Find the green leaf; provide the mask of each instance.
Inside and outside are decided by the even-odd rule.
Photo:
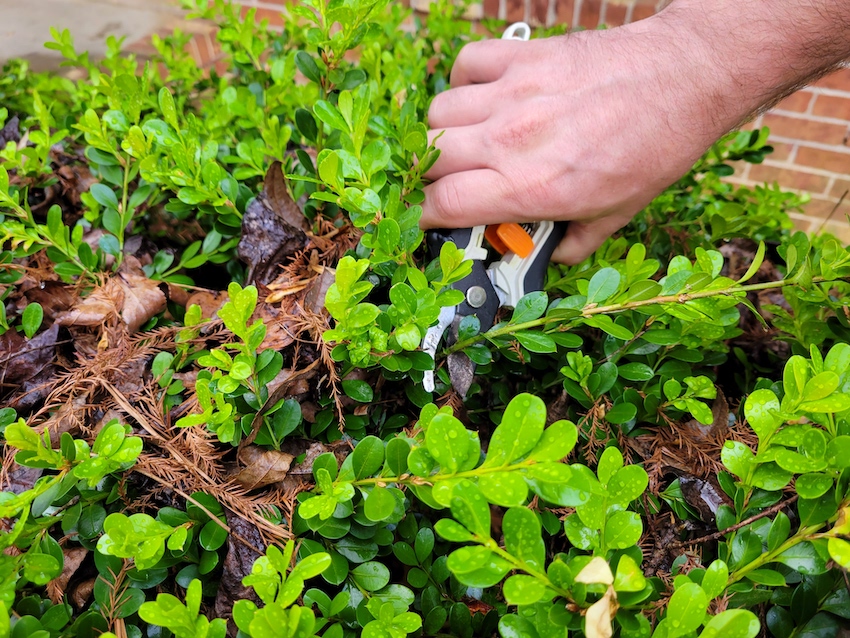
[[[372,387],[365,381],[358,379],[347,379],[342,381],[341,385],[344,392],[347,396],[361,403],[371,403],[374,397]]]
[[[161,112],[165,121],[177,131],[179,128],[175,104],[172,94],[167,87],[162,87],[159,92],[158,96],[158,100]]]
[[[754,583],[774,587],[782,587],[786,586],[786,581],[783,575],[776,571],[771,569],[756,569],[746,574],[747,579]]]
[[[623,378],[632,381],[641,382],[651,380],[655,373],[651,367],[645,364],[637,362],[634,362],[618,366],[619,375]]]
[[[505,512],[502,523],[502,530],[505,540],[505,548],[508,553],[524,562],[532,569],[542,572],[545,568],[546,549],[541,534],[541,524],[536,514],[530,510],[523,508],[510,508]]]
[[[418,531],[414,541],[414,550],[417,558],[420,563],[424,563],[429,557],[434,548],[435,540],[434,533],[429,527],[423,527]]]
[[[299,71],[309,80],[317,84],[321,83],[321,72],[313,57],[305,51],[301,50],[296,53],[295,58],[295,64]]]
[[[24,555],[23,564],[23,576],[36,585],[44,585],[61,574],[62,570],[62,563],[50,554],[36,553],[31,551]]]
[[[629,465],[616,471],[607,483],[609,498],[609,502],[625,506],[643,494],[648,485],[648,475],[644,469],[636,465]]]
[[[779,415],[780,405],[776,396],[772,391],[765,389],[758,389],[750,394],[745,401],[745,413],[748,423],[756,433],[760,441],[764,441],[770,437],[782,423]]]
[[[513,324],[522,323],[535,320],[542,316],[548,305],[548,295],[543,291],[536,291],[524,295],[517,303],[509,323]]]
[[[728,584],[729,572],[726,564],[723,560],[717,559],[710,564],[703,577],[702,587],[705,592],[708,599],[711,600],[724,593]]]
[[[441,519],[435,523],[434,528],[437,534],[446,540],[453,542],[467,542],[473,540],[473,535],[467,529],[451,519]]]
[[[313,107],[315,115],[323,122],[335,129],[346,132],[351,130],[337,108],[325,100],[317,100]]]
[[[817,401],[825,398],[832,394],[838,388],[840,381],[838,375],[831,371],[823,371],[807,381],[802,394],[802,400],[807,402],[812,401]]]
[[[591,497],[590,486],[581,475],[573,471],[571,467],[558,463],[540,463],[530,467],[525,473],[525,478],[533,492],[546,501],[565,507],[575,507],[588,502]]]
[[[199,535],[199,544],[205,549],[209,551],[214,551],[223,546],[227,539],[227,530],[216,522],[211,520],[203,526]]]
[[[404,436],[399,436],[388,441],[385,449],[386,461],[386,465],[391,474],[395,476],[400,476],[408,471],[407,459],[411,450],[409,441]]]
[[[357,445],[352,453],[352,469],[357,479],[369,477],[377,473],[384,464],[385,452],[384,442],[377,437],[370,435],[362,439]]]
[[[447,565],[449,569],[461,583],[471,587],[490,587],[500,582],[511,568],[510,564],[487,548],[481,547],[463,547],[456,550],[449,555]]]
[[[850,543],[840,538],[833,537],[828,539],[828,551],[831,558],[844,569],[850,569]]]
[[[641,592],[646,586],[646,580],[639,566],[632,557],[627,554],[623,554],[618,563],[613,586],[616,592]]]
[[[761,240],[754,256],[753,260],[745,274],[739,279],[737,283],[741,284],[747,281],[755,275],[763,262],[765,253],[765,243]]]
[[[677,588],[670,599],[667,608],[667,619],[668,637],[679,636],[695,630],[703,623],[709,600],[704,590],[695,583],[686,583]]]
[[[724,466],[731,472],[743,480],[748,477],[755,457],[751,449],[742,443],[735,441],[726,441],[721,451],[721,460]]]
[[[573,422],[565,420],[560,420],[553,423],[543,431],[542,437],[528,455],[527,458],[536,462],[559,461],[567,457],[574,447],[578,437],[578,430]]]
[[[606,520],[603,536],[605,544],[608,548],[619,549],[625,549],[637,544],[641,536],[643,529],[640,516],[636,512],[622,511],[617,511]]]
[[[624,466],[624,459],[622,454],[616,446],[611,445],[605,448],[598,460],[597,469],[597,475],[601,484],[606,486],[614,474]]]
[[[850,408],[850,395],[846,394],[835,394],[822,399],[804,402],[800,404],[799,409],[804,412],[819,413],[832,413],[841,412]]]
[[[473,533],[483,538],[489,538],[490,534],[491,517],[489,504],[477,486],[468,480],[462,480],[455,488],[452,493],[450,509],[454,517]]]
[[[500,424],[493,433],[489,446],[487,457],[482,467],[496,467],[508,464],[522,458],[532,450],[540,440],[543,434],[546,417],[546,406],[542,399],[527,393],[523,393],[511,400],[505,410]]]
[[[631,403],[621,403],[613,405],[612,408],[605,413],[605,420],[614,424],[624,424],[636,418],[637,414],[637,407]]]
[[[525,348],[533,353],[553,353],[557,351],[557,344],[553,338],[541,332],[533,331],[520,331],[513,334],[513,337]]]
[[[547,588],[541,581],[534,577],[520,574],[509,577],[504,583],[502,592],[508,605],[532,605],[547,597]]]
[[[775,551],[788,537],[790,533],[791,524],[788,516],[782,512],[778,512],[771,525],[769,530],[767,539],[768,551]]]
[[[389,569],[382,563],[374,561],[369,561],[361,564],[351,570],[350,574],[357,584],[365,590],[374,592],[379,590],[388,584],[390,577]]]
[[[490,503],[506,507],[520,506],[526,503],[529,487],[519,472],[496,472],[482,475],[479,479],[478,486],[482,493]]]
[[[829,474],[817,473],[807,473],[798,477],[795,483],[795,488],[800,498],[809,499],[817,499],[824,495],[833,485],[833,478]]]
[[[376,486],[367,496],[364,503],[364,515],[370,520],[376,522],[381,522],[388,518],[393,514],[396,504],[396,499],[387,487]]]
[[[826,572],[826,562],[824,558],[810,541],[804,541],[788,549],[777,557],[775,561],[785,565],[804,575],[816,575]]]
[[[113,190],[104,184],[100,183],[96,183],[91,186],[90,191],[93,198],[102,206],[109,208],[118,209],[118,200]]]
[[[470,440],[466,430],[459,420],[452,416],[441,412],[433,418],[426,431],[425,438],[426,446],[429,453],[440,465],[444,473],[452,474],[457,472],[466,460],[470,451]]]
[[[24,310],[21,319],[24,332],[27,338],[31,339],[36,333],[42,324],[44,312],[42,306],[36,302],[28,304]]]
[[[735,609],[722,612],[710,620],[700,634],[700,638],[754,638],[759,634],[760,624],[758,618],[751,611],[740,609]]]
[[[605,267],[595,273],[588,283],[587,294],[587,304],[598,304],[605,301],[617,292],[619,287],[621,278],[619,272],[613,268],[609,267]]]

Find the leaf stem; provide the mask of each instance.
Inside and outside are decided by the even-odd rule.
[[[743,578],[749,573],[769,563],[774,562],[777,557],[789,549],[804,541],[811,540],[813,536],[823,525],[822,523],[802,528],[793,536],[788,539],[774,550],[764,553],[746,565],[730,574],[727,587]]]
[[[657,296],[649,299],[598,306],[590,303],[582,309],[578,317],[566,317],[556,314],[517,324],[508,324],[457,342],[445,350],[444,354],[450,354],[464,349],[483,339],[493,339],[521,331],[571,319],[581,319],[604,314],[614,314],[642,307],[666,303],[683,304],[693,300],[718,296],[736,296],[750,292],[800,285],[787,279],[777,281],[746,285],[734,284],[726,288],[715,290],[703,290],[690,293],[681,293]],[[819,276],[811,278],[812,283],[819,283],[844,280],[844,276],[831,279]]]

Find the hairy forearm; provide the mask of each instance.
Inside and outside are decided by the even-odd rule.
[[[677,38],[696,75],[692,80],[706,92],[705,99],[713,112],[710,117],[720,133],[735,127],[759,110],[770,106],[786,95],[835,68],[850,57],[850,0],[675,0],[667,8],[652,19],[656,23],[646,26]]]

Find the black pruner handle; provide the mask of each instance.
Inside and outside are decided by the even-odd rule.
[[[544,238],[542,243],[535,246],[534,252],[527,258],[532,260],[525,273],[523,287],[525,293],[542,290],[544,286],[546,274],[553,253],[565,235],[568,222],[553,222],[552,231]]]

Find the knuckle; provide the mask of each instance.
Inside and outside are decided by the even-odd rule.
[[[438,187],[433,189],[429,196],[435,222],[439,225],[451,227],[453,221],[457,219],[461,210],[462,203],[464,200],[456,181],[451,179],[443,179],[437,181],[434,185]]]
[[[492,139],[495,145],[503,150],[512,151],[526,147],[538,138],[545,129],[545,123],[535,115],[523,114],[512,119],[496,129]]]

